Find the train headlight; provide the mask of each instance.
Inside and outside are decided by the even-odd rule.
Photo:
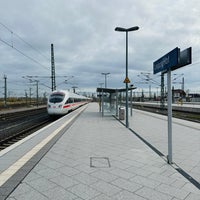
[[[62,105],[57,106],[60,108],[62,108]]]
[[[48,105],[48,108],[51,108],[51,105]]]

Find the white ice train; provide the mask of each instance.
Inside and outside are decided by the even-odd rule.
[[[62,90],[56,90],[58,91],[54,91],[49,95],[47,105],[47,111],[49,115],[62,115],[66,114],[71,111],[89,102],[90,100],[90,98],[73,93],[68,92],[70,91]]]

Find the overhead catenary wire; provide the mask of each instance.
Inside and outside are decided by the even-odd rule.
[[[9,28],[4,24],[1,22],[0,21],[0,25],[8,31],[9,31],[12,37],[11,44],[3,39],[1,37],[0,40],[1,42],[12,48],[17,51],[17,52],[21,54],[32,61],[46,69],[50,70],[50,68],[42,64],[34,58],[28,55],[19,49],[14,46],[13,38],[13,34],[14,35],[18,38],[24,43],[39,54],[45,58],[49,61],[49,58],[43,54],[37,49],[31,45],[31,44],[26,41],[21,37],[17,34],[15,33]]]
[[[50,60],[50,58],[45,55],[40,51],[28,42],[26,41],[20,36],[9,28],[4,24],[0,22],[1,27],[2,26],[13,35],[14,35],[28,46],[30,47],[39,54],[48,60]],[[13,41],[12,39],[12,43],[13,45]]]
[[[18,35],[19,34],[13,33],[15,35],[28,46],[30,47],[37,52],[42,56],[48,60],[48,61],[51,59],[49,58],[40,51],[34,47],[29,43],[27,42]]]
[[[0,42],[2,42],[2,43],[10,48],[11,48],[25,57],[38,65],[42,66],[42,68],[46,68],[49,72],[51,69],[50,65],[48,67],[40,62],[37,58],[36,56],[38,56],[39,54],[41,59],[41,56],[47,60],[48,60],[49,64],[50,64],[50,56],[48,57],[46,56],[40,51],[24,39],[4,24],[0,22],[0,27],[4,27],[1,29],[0,38]],[[33,50],[31,53],[34,51],[34,54],[35,56],[29,56],[31,55],[26,53],[24,49],[23,49],[18,45],[23,45],[23,47],[28,47],[28,50]],[[65,76],[57,75],[57,73],[56,72],[56,77],[62,77],[67,78],[72,77],[74,76]],[[49,83],[42,83],[40,80],[40,85],[46,86],[46,87],[50,88],[50,87],[46,85]],[[52,77],[50,76],[42,76],[49,79]],[[16,85],[20,86],[21,85],[15,82],[15,87]],[[9,80],[9,82],[13,86],[12,81]],[[36,51],[37,54],[35,54]],[[40,78],[39,76],[38,78]],[[2,31],[3,30],[3,33]]]
[[[11,39],[11,43],[8,42],[1,38],[0,37],[0,41],[13,49],[16,50],[16,51],[24,56],[37,64],[48,70],[51,70],[50,67],[48,67],[40,63],[39,61],[32,57],[28,55],[16,47],[16,45],[14,45],[14,40],[13,36],[17,37],[19,39],[25,44],[35,51],[36,52],[43,57],[48,60],[49,63],[50,61],[50,57],[48,57],[45,55],[40,51],[28,42],[26,41],[20,36],[12,30],[7,26],[1,22],[0,21],[0,25],[10,33],[12,38]],[[57,72],[56,74],[58,74]],[[58,77],[57,75],[56,77]]]
[[[12,48],[27,58],[38,64],[43,67],[49,70],[49,68],[39,62],[33,58],[27,55],[20,50],[15,47],[4,40],[0,38],[0,41],[7,45],[8,46]]]

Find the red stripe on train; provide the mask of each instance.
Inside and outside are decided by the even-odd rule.
[[[71,105],[64,105],[63,108],[67,108],[72,106]]]
[[[63,108],[67,108],[81,104],[81,102],[78,103],[68,104],[67,104],[63,106]]]

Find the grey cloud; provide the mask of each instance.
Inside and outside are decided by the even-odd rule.
[[[130,78],[132,81],[136,80],[138,74],[142,71],[153,72],[152,66],[154,61],[174,48],[178,46],[182,49],[192,46],[194,50],[193,60],[197,63],[199,62],[199,47],[200,41],[199,32],[200,26],[199,19],[200,15],[198,9],[200,2],[196,0],[187,1],[179,0],[175,2],[171,0],[166,0],[161,2],[158,0],[146,1],[126,0],[122,2],[121,0],[59,0],[55,1],[51,0],[41,1],[38,0],[30,1],[23,0],[15,1],[8,0],[3,2],[0,8],[0,17],[2,22],[45,55],[44,57],[34,51],[22,42],[19,41],[0,26],[0,38],[10,42],[13,38],[14,45],[28,55],[39,61],[44,67],[37,64],[16,52],[2,43],[0,43],[1,54],[0,57],[0,64],[1,72],[7,74],[14,82],[15,76],[20,77],[24,75],[50,75],[50,43],[54,44],[55,63],[57,75],[74,75],[74,82],[84,88],[92,88],[95,92],[95,87],[104,80],[100,72],[111,72],[108,82],[111,87],[122,87],[125,73],[125,33],[114,32],[115,26],[129,27],[138,25],[141,28],[136,32],[129,33],[129,62]],[[187,69],[191,72],[184,75],[191,90],[195,75],[191,67]],[[198,72],[197,64],[193,65]],[[194,88],[199,88],[195,82]],[[14,73],[14,69],[18,68]]]

